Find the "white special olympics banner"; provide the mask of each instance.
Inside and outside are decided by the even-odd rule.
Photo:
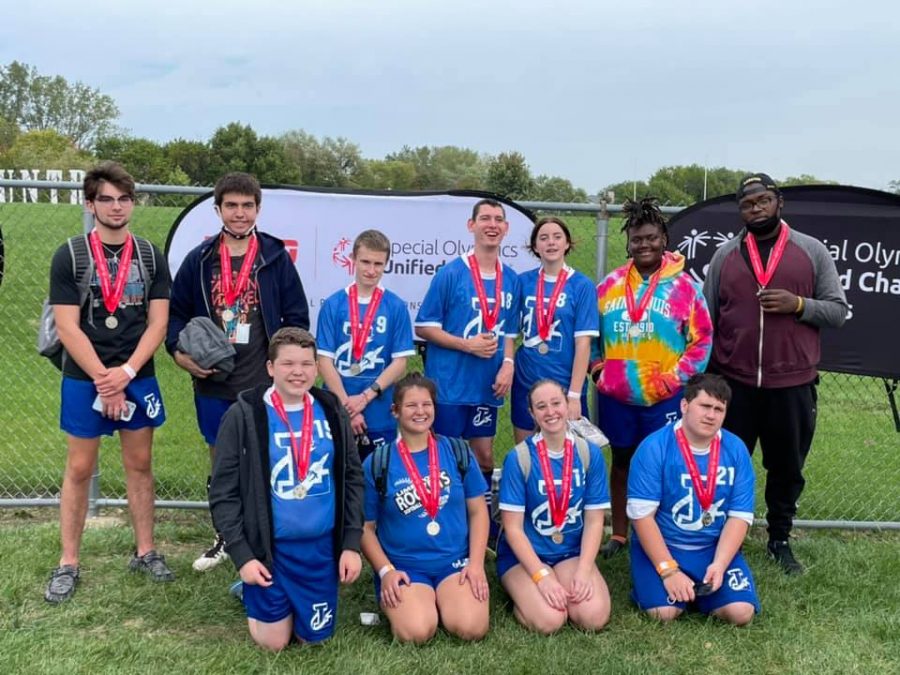
[[[390,239],[392,250],[382,284],[406,301],[413,321],[433,276],[440,267],[472,248],[472,237],[466,228],[474,204],[486,196],[503,202],[510,229],[501,248],[501,260],[519,273],[535,267],[539,263],[526,249],[533,222],[530,214],[517,205],[485,193],[380,193],[340,192],[264,187],[258,226],[263,231],[283,239],[300,275],[310,306],[311,329],[316,327],[319,308],[328,296],[352,282],[354,273],[350,256],[355,236],[367,229],[379,229]],[[170,231],[166,246],[166,253],[173,278],[187,253],[204,240],[221,232],[221,221],[213,209],[213,194],[209,193],[194,202],[182,212]]]

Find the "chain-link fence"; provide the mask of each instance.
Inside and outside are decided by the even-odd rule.
[[[58,426],[60,377],[53,365],[35,352],[35,340],[41,304],[47,293],[51,255],[66,238],[82,231],[82,205],[70,202],[69,192],[60,189],[53,204],[49,189],[27,188],[17,181],[0,181],[0,270],[0,361],[3,365],[0,392],[0,506],[57,503],[66,456],[64,437]],[[895,523],[900,520],[900,443],[887,390],[897,382],[824,372],[819,390],[818,432],[807,466],[807,484],[797,517],[805,520]],[[161,349],[155,358],[168,416],[167,422],[157,431],[154,442],[154,469],[158,499],[164,504],[175,505],[204,501],[209,459],[205,444],[197,431],[189,377]],[[625,242],[615,219],[598,221],[598,215],[554,206],[554,211],[567,219],[577,244],[568,261],[593,279],[598,279],[598,257],[605,256],[607,270],[625,262]],[[172,222],[193,196],[154,186],[143,186],[132,220],[132,230],[163,248]],[[125,486],[117,439],[103,439],[99,467],[99,493],[103,499],[125,499]],[[513,443],[508,413],[502,411],[496,444],[498,460]],[[763,471],[756,456],[759,481],[758,510],[762,515]]]

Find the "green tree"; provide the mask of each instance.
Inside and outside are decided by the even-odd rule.
[[[110,137],[98,140],[97,153],[101,159],[117,161],[123,165],[139,183],[160,184],[189,184],[189,178],[168,157],[163,146],[149,139],[139,138]]]
[[[900,194],[900,180],[891,180],[888,185],[890,191],[896,194]]]
[[[790,176],[781,181],[777,181],[780,187],[804,185],[838,184],[838,182],[832,180],[820,179],[810,174],[801,174],[798,176]]]
[[[0,152],[9,149],[19,134],[18,126],[14,123],[1,116],[0,117]]]
[[[484,189],[487,172],[487,163],[484,157],[474,150],[452,146],[422,146],[414,148],[405,145],[401,150],[386,156],[385,161],[396,161],[408,163],[415,168],[414,188],[421,190]]]
[[[296,184],[300,183],[300,171],[290,160],[280,140],[266,136],[261,137],[248,125],[233,122],[216,130],[209,143],[211,174],[217,178],[225,173],[233,171],[243,171],[253,174],[260,182],[271,183]]]
[[[370,189],[415,190],[416,171],[415,166],[409,162],[392,160],[364,160],[363,168],[358,175],[359,187]]]
[[[188,184],[207,186],[213,185],[218,176],[213,175],[210,170],[211,159],[209,146],[205,143],[197,141],[191,141],[179,138],[165,144],[164,149],[165,154],[171,164],[177,167],[187,176]]]
[[[75,147],[70,139],[52,130],[31,131],[17,135],[8,149],[0,153],[0,167],[7,168],[39,170],[89,168],[95,161],[92,155]]]
[[[486,189],[497,194],[513,199],[523,199],[532,192],[533,181],[529,168],[523,155],[516,151],[502,153],[489,162],[486,179]]]
[[[290,162],[299,169],[301,183],[305,185],[327,187],[356,187],[365,182],[364,163],[359,147],[342,137],[336,138],[325,137],[320,141],[314,136],[302,130],[294,130],[284,133],[279,139]]]
[[[98,139],[114,131],[119,112],[117,105],[111,97],[81,82],[70,83],[60,76],[41,76],[34,67],[14,61],[6,66],[0,66],[0,116],[12,122],[24,131],[39,130],[54,130],[67,137],[77,146],[84,149],[92,149]]]
[[[570,181],[562,177],[554,176],[539,175],[534,180],[531,192],[526,196],[529,200],[553,202],[576,203],[586,203],[588,199],[586,192],[582,189],[574,187]]]

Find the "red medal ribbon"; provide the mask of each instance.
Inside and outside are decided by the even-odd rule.
[[[565,285],[568,274],[565,268],[561,269],[557,277],[555,286],[549,301],[549,306],[545,312],[544,305],[544,295],[545,273],[543,268],[541,268],[538,275],[536,294],[536,307],[538,334],[543,341],[547,341],[550,336],[553,318],[559,296]]]
[[[570,500],[574,456],[573,441],[567,437],[564,446],[563,469],[562,473],[560,494],[557,493],[545,439],[542,438],[535,443],[547,494],[549,509],[552,521],[557,530],[561,533],[565,521]]]
[[[289,431],[291,446],[297,472],[298,482],[305,479],[309,468],[312,444],[313,410],[314,403],[310,394],[306,393],[304,397],[304,404],[299,445],[295,436],[280,394],[274,389],[271,395],[272,404],[282,422],[286,425]]]
[[[222,289],[226,305],[230,308],[234,306],[237,298],[241,296],[248,286],[249,278],[259,247],[257,238],[255,234],[250,237],[247,250],[235,283],[233,279],[230,252],[224,242],[224,234],[220,242],[220,260]]]
[[[468,257],[470,271],[480,305],[483,322],[484,326],[487,331],[492,331],[498,320],[502,304],[502,265],[498,259],[496,263],[495,296],[495,304],[492,311],[489,311],[486,293],[479,266],[476,258],[474,254],[470,254]]]
[[[104,305],[109,314],[113,314],[121,301],[129,275],[134,245],[133,239],[130,234],[124,244],[119,262],[114,287],[111,281],[110,273],[99,234],[96,230],[92,230],[89,236],[89,240],[102,294]]]
[[[358,362],[363,356],[365,345],[368,339],[383,293],[383,289],[376,287],[373,292],[360,330],[359,321],[358,289],[356,282],[349,287],[349,301],[350,323],[353,359]]]
[[[773,249],[764,270],[755,236],[751,232],[747,233],[745,239],[752,268],[755,276],[761,288],[766,288],[774,275],[783,255],[789,235],[789,228],[786,222],[781,221],[781,229]]]
[[[428,451],[429,485],[427,489],[424,481],[413,459],[410,451],[402,437],[397,439],[397,448],[411,481],[423,507],[432,520],[436,518],[439,508],[441,486],[440,485],[440,471],[437,442],[434,436],[430,434],[428,438]]]
[[[649,304],[658,285],[662,267],[653,274],[650,278],[648,287],[641,298],[636,308],[635,305],[635,298],[633,289],[631,288],[630,281],[631,272],[634,267],[633,259],[628,265],[625,276],[625,292],[626,306],[629,317],[634,324],[640,322]]]
[[[708,511],[713,503],[716,486],[716,478],[719,462],[721,441],[718,433],[713,439],[710,446],[706,485],[702,484],[698,467],[685,434],[682,427],[675,429],[676,440],[686,465],[698,500],[703,511]]]

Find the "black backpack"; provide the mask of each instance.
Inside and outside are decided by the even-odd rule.
[[[390,448],[392,444],[385,443],[378,446],[373,453],[372,472],[377,494],[382,498],[386,495],[386,485],[390,455]],[[469,467],[470,451],[468,443],[460,438],[452,437],[448,439],[451,445],[461,479],[464,479]],[[438,435],[436,437],[439,443],[442,436]]]
[[[94,270],[94,263],[88,243],[88,234],[68,238],[67,243],[71,259],[73,274],[79,293],[79,307],[83,307],[91,295],[90,283]],[[39,354],[49,359],[58,369],[62,370],[65,351],[59,339],[52,307],[47,297],[43,303],[39,323],[36,346]],[[156,258],[154,249],[148,240],[132,235],[137,245],[138,253],[138,262],[144,283],[144,303],[147,307],[150,286],[156,275]]]

